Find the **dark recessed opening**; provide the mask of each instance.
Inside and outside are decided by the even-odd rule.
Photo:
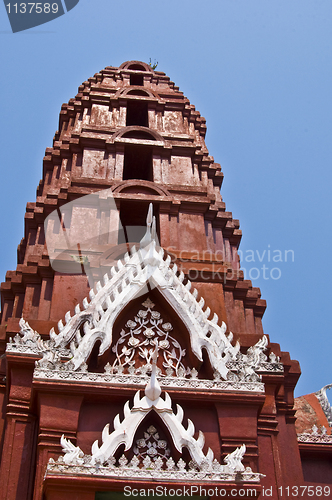
[[[149,133],[143,130],[132,130],[127,132],[122,135],[122,138],[128,138],[146,140],[155,140],[155,137],[154,137]]]
[[[99,350],[101,342],[98,339],[92,350],[88,360],[88,371],[91,372],[96,372],[101,371],[99,365],[98,360],[99,362]]]
[[[130,90],[127,94],[128,95],[140,96],[149,97],[149,93],[144,90],[136,89],[132,89],[134,90]]]
[[[153,181],[152,154],[152,150],[151,148],[139,145],[130,145],[125,145],[124,159],[123,180],[133,179],[137,179],[144,180]]]
[[[149,202],[126,201],[122,201],[120,205],[120,219],[122,226],[122,230],[119,231],[119,237],[118,244],[127,243],[139,243],[145,234],[146,230],[146,222],[149,206]],[[156,218],[156,225],[157,235],[159,239],[159,206],[154,204],[153,213]]]
[[[141,126],[148,127],[148,107],[147,102],[141,101],[127,100],[127,110],[126,125],[129,126],[136,125]]]
[[[135,74],[131,74],[130,77],[130,85],[135,86],[143,86],[144,84],[144,79],[143,75]]]
[[[130,70],[146,71],[146,68],[142,65],[138,63],[134,63],[128,66],[129,71]]]

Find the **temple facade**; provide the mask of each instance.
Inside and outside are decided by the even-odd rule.
[[[52,147],[46,150],[36,202],[27,204],[24,236],[18,248],[17,270],[8,272],[1,286],[0,367],[0,435],[1,441],[0,500],[107,500],[121,494],[159,489],[165,496],[193,494],[203,497],[228,496],[235,498],[283,498],[299,487],[325,498],[332,487],[332,413],[325,390],[294,401],[293,391],[300,375],[300,366],[262,331],[262,318],[266,305],[259,290],[243,277],[237,252],[241,238],[239,223],[226,209],[220,193],[223,177],[220,167],[209,154],[205,144],[206,121],[166,75],[139,61],[128,61],[117,68],[108,66],[80,86],[76,97],[63,105]]]

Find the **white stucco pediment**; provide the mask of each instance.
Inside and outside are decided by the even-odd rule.
[[[105,275],[103,285],[99,281],[96,286],[96,291],[90,290],[90,303],[87,298],[83,300],[83,312],[79,307],[75,308],[76,313],[72,318],[69,311],[65,317],[65,325],[60,321],[58,325],[59,335],[52,328],[50,335],[56,348],[64,347],[69,345],[73,356],[71,360],[75,371],[88,359],[93,347],[97,341],[101,342],[98,354],[102,355],[112,344],[114,322],[122,310],[134,299],[147,291],[147,283],[152,288],[157,288],[184,324],[189,332],[191,349],[197,358],[202,362],[202,349],[206,350],[212,367],[223,379],[227,378],[228,370],[226,366],[227,361],[235,360],[240,347],[237,342],[234,347],[231,342],[233,335],[226,337],[226,326],[224,322],[219,327],[216,313],[210,321],[210,308],[204,308],[204,299],[197,300],[198,293],[189,280],[184,284],[184,273],[178,272],[176,264],[171,265],[171,260],[169,256],[165,257],[163,249],[156,247],[156,243],[153,238],[147,245],[137,250],[133,249],[130,255],[126,254],[123,261],[118,261],[117,266],[111,269],[110,276]],[[84,336],[79,332],[83,329]]]
[[[116,370],[105,365],[105,374],[88,372],[86,363],[96,342],[100,341],[99,356],[104,353],[111,347],[116,348],[113,333],[114,324],[119,315],[130,302],[148,291],[148,287],[157,289],[186,328],[190,341],[190,349],[200,362],[203,358],[203,349],[205,349],[214,374],[214,381],[200,380],[195,369],[179,370],[179,364],[171,377],[169,372],[163,375],[162,385],[168,387],[184,387],[195,390],[202,388],[214,390],[245,390],[262,392],[264,388],[260,380],[260,372],[283,372],[283,367],[278,358],[271,352],[269,360],[264,352],[267,346],[267,340],[265,336],[244,354],[240,352],[240,343],[232,344],[232,332],[227,337],[225,323],[218,324],[218,317],[215,313],[212,319],[208,319],[211,313],[209,307],[205,307],[203,298],[197,301],[198,292],[171,261],[170,256],[166,256],[164,250],[157,246],[151,206],[147,220],[147,231],[140,244],[140,249],[133,248],[103,277],[103,283],[97,282],[95,289],[90,289],[89,298],[83,300],[83,311],[78,304],[72,317],[69,311],[65,314],[65,324],[60,320],[58,324],[58,335],[52,327],[49,340],[45,341],[21,318],[20,322],[21,332],[7,343],[7,352],[42,357],[36,364],[35,378],[79,380],[85,383],[110,383],[132,385],[137,385],[137,375],[141,376],[143,387],[146,381],[146,373],[129,368],[124,377],[124,366],[118,366]],[[159,334],[160,346],[165,344]],[[131,351],[136,347],[131,343]]]
[[[151,378],[145,389],[145,394],[142,398],[139,391],[135,394],[132,409],[128,400],[125,404],[123,409],[124,417],[120,422],[120,416],[116,415],[113,424],[114,429],[111,433],[109,423],[103,429],[101,438],[102,442],[100,447],[97,440],[92,444],[91,455],[85,455],[79,447],[74,445],[63,435],[61,440],[64,456],[59,458],[57,462],[51,459],[48,464],[47,474],[59,473],[63,475],[70,474],[91,475],[96,476],[100,475],[118,478],[125,477],[129,480],[154,478],[162,481],[187,480],[194,481],[211,480],[215,482],[235,481],[259,482],[262,475],[258,473],[253,473],[250,467],[245,468],[242,462],[246,449],[245,444],[239,447],[225,457],[225,465],[220,464],[214,457],[213,451],[209,448],[205,454],[203,450],[205,439],[204,435],[200,430],[196,440],[194,436],[195,428],[193,423],[189,418],[187,429],[182,424],[184,412],[181,406],[177,405],[175,414],[172,408],[172,400],[167,392],[161,398],[161,390],[155,377],[156,361],[155,357]],[[167,441],[160,441],[153,425],[144,434],[145,438],[139,440],[134,448],[133,443],[138,427],[150,412],[156,412],[156,426],[159,418],[165,424],[175,448],[182,454],[183,446],[188,449],[191,459],[189,463],[185,462],[182,457],[176,463],[170,454]],[[132,448],[135,452],[130,462],[124,453],[118,460],[114,457],[117,450],[122,444],[125,448],[125,452]],[[149,450],[145,455],[139,452],[139,448],[146,446],[146,442],[152,435],[156,436],[152,454]],[[164,453],[158,453],[158,448],[164,449]]]

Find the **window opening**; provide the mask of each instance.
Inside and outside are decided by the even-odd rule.
[[[129,91],[128,91],[127,95],[133,95],[138,96],[149,97],[149,93],[144,90],[138,89],[134,89]]]
[[[148,107],[147,102],[136,100],[127,100],[127,109],[126,126],[132,126],[134,125],[148,127]]]
[[[127,69],[131,70],[146,71],[145,67],[142,65],[138,63],[134,63],[130,65],[129,65]]]
[[[153,181],[152,153],[151,147],[147,147],[139,145],[126,144],[124,154],[124,161],[123,178],[124,180],[133,179],[137,179],[144,180]]]
[[[131,74],[130,77],[130,85],[133,86],[144,86],[144,79],[143,75],[135,74]]]
[[[127,132],[122,135],[122,138],[128,138],[146,140],[155,140],[155,137],[154,137],[149,133],[143,130],[132,130]]]

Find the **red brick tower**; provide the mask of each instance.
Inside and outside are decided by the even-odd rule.
[[[78,498],[99,499],[97,492],[123,491],[124,486],[211,484],[219,488],[256,488],[256,498],[263,488],[271,488],[271,498],[279,498],[283,487],[304,484],[294,421],[293,391],[300,373],[299,365],[264,336],[261,321],[266,305],[258,289],[242,278],[237,251],[241,236],[238,223],[226,209],[220,194],[223,174],[208,152],[204,141],[206,122],[167,76],[142,62],[130,61],[117,68],[108,67],[80,86],[78,96],[63,105],[53,147],[47,149],[36,202],[27,204],[25,235],[19,247],[17,270],[8,272],[2,287],[2,311],[0,332],[2,409],[0,432],[2,449],[0,498],[8,500]]]

